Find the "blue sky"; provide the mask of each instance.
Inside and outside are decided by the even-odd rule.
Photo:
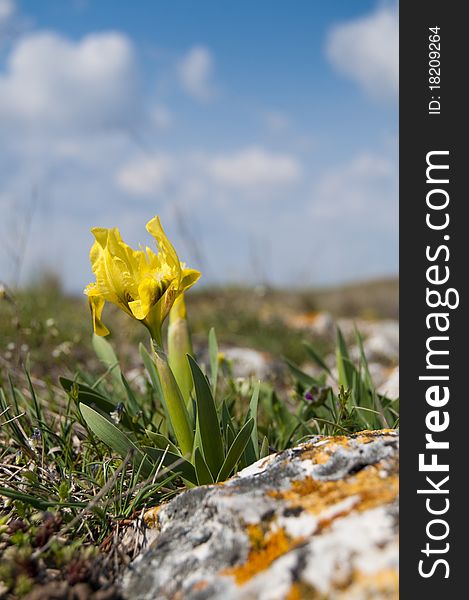
[[[15,285],[46,269],[60,274],[68,290],[80,291],[91,278],[88,256],[91,226],[119,227],[125,240],[133,244],[150,242],[143,226],[155,214],[159,214],[182,259],[203,271],[205,283],[244,282],[290,286],[323,285],[398,273],[397,124],[397,10],[394,2],[345,1],[216,1],[132,2],[105,0],[47,0],[43,2],[0,0],[0,202],[3,251],[0,255],[0,279]]]

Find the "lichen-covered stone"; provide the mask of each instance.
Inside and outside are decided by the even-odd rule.
[[[208,599],[239,600],[243,599],[282,600],[314,599],[321,600],[373,600],[398,598],[397,562],[398,558],[397,522],[398,514],[398,434],[390,429],[376,432],[364,432],[348,437],[317,437],[293,449],[267,457],[252,465],[224,484],[192,488],[157,510],[148,512],[147,522],[155,522],[158,532],[153,542],[132,564],[123,581],[124,598],[147,599],[201,600]]]

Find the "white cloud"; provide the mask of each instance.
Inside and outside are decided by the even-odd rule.
[[[16,11],[16,6],[12,0],[0,0],[0,24],[7,23],[12,17]]]
[[[207,195],[219,202],[230,204],[234,190],[238,201],[245,196],[251,198],[268,191],[270,197],[275,195],[276,188],[297,183],[301,177],[301,167],[295,156],[274,153],[259,147],[246,147],[229,155],[198,152],[181,153],[174,155],[161,153],[142,157],[123,164],[117,171],[115,179],[119,188],[127,194],[150,197],[171,186],[171,194],[190,204],[202,202],[207,205],[208,200]]]
[[[160,155],[147,157],[140,160],[129,163],[120,168],[117,173],[117,182],[121,189],[128,193],[141,196],[151,196],[163,191],[170,181],[173,171],[173,162],[168,156]]]
[[[180,62],[178,66],[178,73],[180,82],[184,90],[191,96],[198,100],[207,101],[212,99],[216,92],[212,79],[214,68],[214,60],[210,51],[205,46],[196,46],[189,50]]]
[[[33,190],[38,190],[38,201],[27,245],[23,273],[37,273],[43,265],[61,272],[67,289],[80,291],[91,276],[88,253],[92,238],[89,232],[90,226],[120,227],[125,240],[134,246],[141,242],[145,223],[152,214],[160,214],[171,237],[179,231],[173,214],[181,214],[203,251],[194,250],[182,227],[174,243],[191,266],[204,267],[191,259],[205,252],[215,280],[247,277],[252,259],[248,252],[260,240],[272,240],[269,281],[285,285],[296,282],[299,269],[314,270],[319,280],[339,279],[356,264],[356,273],[362,275],[370,246],[369,230],[378,227],[379,246],[389,253],[383,229],[394,222],[392,182],[396,169],[391,160],[366,154],[329,171],[315,163],[316,155],[295,140],[295,127],[286,114],[274,109],[267,115],[252,107],[268,130],[276,133],[275,148],[254,137],[228,125],[221,138],[219,154],[213,150],[213,137],[192,145],[194,129],[187,132],[175,127],[174,136],[163,132],[176,121],[181,104],[162,106],[161,99],[174,91],[175,64],[169,57],[169,88],[139,84],[138,61],[131,41],[121,32],[100,32],[75,41],[55,32],[34,32],[24,29],[21,37],[13,37],[0,65],[0,136],[1,142],[0,189],[0,273],[8,273],[13,264],[4,250],[6,240],[16,244],[15,229],[9,226],[8,214],[21,222],[26,219]],[[176,75],[188,94],[204,102],[216,97],[213,57],[205,47],[191,49],[178,66]],[[368,268],[381,269],[379,254]],[[264,199],[276,204],[267,214]],[[314,205],[309,206],[315,176]],[[365,222],[362,232],[356,223]]]
[[[135,120],[138,107],[138,87],[136,63],[132,45],[126,36],[115,32],[91,34],[76,43],[50,31],[26,35],[19,40],[8,57],[5,72],[0,75],[0,123],[11,128],[23,127],[30,132],[31,128],[52,130],[69,129],[79,130],[121,126]]]
[[[397,230],[398,203],[397,184],[397,165],[389,158],[369,153],[364,153],[355,157],[347,164],[338,166],[326,172],[314,187],[312,203],[310,207],[310,213],[318,223],[336,223],[345,222],[350,226],[358,225],[368,227],[372,221],[373,227]]]
[[[386,5],[377,8],[372,14],[344,23],[334,26],[329,33],[326,43],[326,55],[337,70],[360,85],[370,96],[386,99],[396,99],[398,92],[398,18],[397,7]]]
[[[250,147],[236,152],[230,155],[215,157],[207,161],[206,167],[210,176],[217,182],[231,187],[242,188],[250,188],[260,186],[271,186],[295,183],[301,178],[301,166],[295,157],[285,154],[276,154],[259,147]]]
[[[18,20],[17,8],[13,0],[0,0],[0,50],[4,43],[14,36],[19,25]]]

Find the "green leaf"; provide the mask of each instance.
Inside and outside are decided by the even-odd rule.
[[[188,358],[193,377],[197,408],[197,416],[203,455],[213,477],[216,477],[223,463],[224,459],[223,441],[221,435],[216,406],[208,383],[206,378],[193,358],[188,355]]]
[[[336,360],[338,372],[338,380],[339,384],[344,386],[347,389],[351,389],[352,385],[354,368],[349,355],[343,335],[339,327],[337,327],[336,352]]]
[[[268,439],[266,438],[268,437],[264,436],[260,452],[260,458],[264,458],[268,456],[270,452]]]
[[[195,467],[196,471],[198,484],[202,485],[214,483],[214,479],[209,469],[199,448],[196,446],[194,454]]]
[[[226,425],[225,436],[225,444],[227,449],[229,449],[234,441],[234,440],[236,436],[235,432],[231,424]]]
[[[80,403],[79,408],[86,423],[99,439],[110,447],[124,458],[131,452],[133,453],[132,462],[136,468],[141,467],[143,477],[149,477],[153,471],[154,467],[137,446],[119,429],[104,416],[84,403]]]
[[[212,392],[214,397],[216,393],[218,374],[218,367],[219,363],[218,358],[219,351],[218,344],[216,336],[215,329],[212,327],[209,332],[208,341],[209,354],[211,373]]]
[[[10,406],[3,390],[0,386],[0,412],[7,414],[9,418],[7,418],[8,423],[1,426],[4,427],[8,427],[11,431],[14,437],[15,441],[21,445],[27,454],[31,455],[32,451],[28,444],[28,440],[25,436],[23,429],[18,427],[17,420],[15,417],[21,414],[16,410],[13,414],[8,412]],[[19,408],[15,397],[15,408]],[[12,388],[12,393],[15,394],[13,386]]]
[[[285,360],[293,376],[303,387],[308,388],[313,385],[317,384],[317,380],[303,371],[295,364],[286,358]]]
[[[33,507],[39,510],[46,510],[51,507],[62,508],[70,507],[75,508],[84,508],[88,506],[88,502],[60,502],[57,498],[57,500],[50,499],[50,500],[38,498],[38,497],[18,491],[16,489],[0,487],[0,495],[5,496],[32,506]]]
[[[161,423],[161,432],[166,435],[169,431],[173,434],[170,422],[169,415],[162,389],[157,370],[153,359],[142,342],[139,345],[139,352],[145,367],[149,375],[153,389],[157,397],[161,404],[166,419]]]
[[[60,383],[65,391],[74,399],[89,405],[93,403],[106,412],[112,412],[115,408],[118,402],[111,398],[106,397],[96,390],[88,386],[88,385],[71,380],[64,377],[59,377]]]
[[[92,408],[98,409],[107,415],[115,411],[117,404],[110,398],[104,396],[89,386],[61,377],[58,379],[64,389],[77,404],[82,403]],[[124,411],[121,417],[121,422],[125,429],[143,432],[143,430],[140,424],[132,422],[128,414]]]
[[[271,390],[271,405],[273,414],[275,417],[276,426],[278,430],[277,441],[276,445],[282,449],[287,448],[291,438],[298,426],[298,418],[290,412],[284,401],[280,398],[278,396],[274,390]]]
[[[331,376],[333,375],[330,369],[318,352],[316,351],[314,347],[306,342],[303,342],[303,344],[307,352],[307,353],[314,362]]]
[[[166,448],[156,448],[143,445],[141,448],[145,453],[149,455],[154,462],[158,465],[162,462],[163,465],[174,473],[180,473],[181,476],[192,483],[197,484],[198,480],[194,466],[188,461],[183,458],[179,453],[175,453],[168,449],[166,452]]]
[[[224,447],[228,450],[234,440],[236,434],[233,425],[230,413],[227,404],[226,400],[224,399],[221,405],[221,415],[222,429],[224,436]]]
[[[104,338],[93,333],[92,340],[93,349],[100,360],[107,368],[113,379],[116,389],[124,393],[125,393],[125,388],[122,379],[122,375],[118,359],[110,343]]]
[[[157,370],[155,365],[153,359],[146,348],[143,343],[139,343],[139,352],[145,367],[149,375],[152,386],[157,394],[158,398],[164,402],[163,394]]]
[[[33,386],[28,370],[25,367],[25,373],[28,381],[28,385],[31,397],[33,401],[35,416],[38,423],[44,423],[44,417]]]
[[[145,433],[151,442],[153,442],[157,448],[165,450],[169,445],[169,451],[177,455],[181,456],[178,448],[165,436],[159,433],[154,432],[147,429],[145,429]]]
[[[141,408],[129,383],[123,373],[121,373],[121,378],[126,392],[129,405],[133,414],[136,414],[140,412]]]
[[[242,428],[239,432],[229,450],[217,477],[217,481],[223,481],[228,478],[228,477],[235,467],[239,459],[244,451],[249,440],[255,424],[254,418],[251,418]]]
[[[191,419],[185,402],[169,364],[166,356],[163,350],[155,345],[154,348],[154,361],[163,393],[170,423],[179,447],[183,455],[192,453],[194,445],[194,440],[193,423]]]
[[[259,396],[260,386],[260,381],[258,381],[254,389],[250,402],[249,408],[245,420],[245,424],[252,418],[254,421],[254,426],[251,433],[250,439],[249,439],[245,449],[245,455],[246,465],[252,464],[254,462],[259,458],[259,449],[257,425],[257,416]]]

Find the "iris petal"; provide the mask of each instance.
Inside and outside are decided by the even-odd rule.
[[[90,258],[92,269],[96,277],[96,282],[88,286],[84,291],[88,295],[93,317],[94,331],[99,335],[107,335],[108,331],[101,321],[101,314],[106,301],[113,303],[135,318],[143,322],[154,335],[158,336],[163,322],[177,298],[197,281],[200,276],[198,271],[185,268],[185,264],[180,262],[175,250],[162,228],[160,218],[156,217],[147,223],[147,229],[154,237],[158,247],[158,254],[149,248],[134,250],[123,242],[118,229],[92,228],[95,240],[90,251]]]
[[[95,333],[100,336],[105,336],[110,333],[106,326],[101,322],[101,316],[105,302],[105,300],[100,296],[89,295],[89,303],[92,315],[93,324],[93,328]]]
[[[179,279],[181,274],[180,262],[176,252],[166,235],[161,225],[160,218],[157,216],[147,223],[146,227],[148,232],[153,235],[161,252],[164,257],[166,262],[170,268],[174,271],[174,275]]]

